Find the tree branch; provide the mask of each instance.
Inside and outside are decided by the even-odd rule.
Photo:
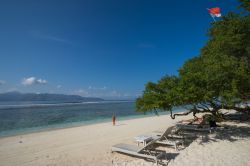
[[[189,114],[193,112],[192,108],[191,110],[187,111],[189,112],[179,113],[173,114],[171,109],[170,112],[171,114],[170,115],[172,119],[175,119],[176,116],[184,116]]]
[[[210,111],[210,108],[204,104],[202,103],[200,103],[202,106],[206,108],[206,110]]]

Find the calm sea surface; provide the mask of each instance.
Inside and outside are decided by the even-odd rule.
[[[69,127],[81,125],[98,123],[111,121],[112,114],[115,113],[118,121],[125,119],[137,118],[149,116],[156,116],[152,113],[148,113],[146,116],[142,113],[135,112],[135,103],[132,101],[121,101],[112,102],[106,101],[108,102],[92,103],[59,103],[55,104],[51,103],[0,103],[0,137],[33,132],[47,130],[52,129]]]

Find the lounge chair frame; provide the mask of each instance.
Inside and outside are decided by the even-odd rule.
[[[157,166],[159,162],[159,159],[163,157],[167,153],[163,152],[157,152],[155,149],[155,144],[157,140],[153,140],[145,146],[143,147],[142,148],[135,145],[125,144],[123,143],[117,144],[111,147],[111,151],[114,152],[118,152],[130,155],[137,157],[148,159],[150,159],[156,162]]]

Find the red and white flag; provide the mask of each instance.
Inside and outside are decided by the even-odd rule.
[[[207,9],[211,16],[214,17],[221,17],[220,7],[219,9],[219,7],[215,7],[213,8],[209,8]]]

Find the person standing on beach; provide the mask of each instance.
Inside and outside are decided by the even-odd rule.
[[[115,114],[114,112],[112,118],[113,126],[115,126],[116,116],[115,118]]]

